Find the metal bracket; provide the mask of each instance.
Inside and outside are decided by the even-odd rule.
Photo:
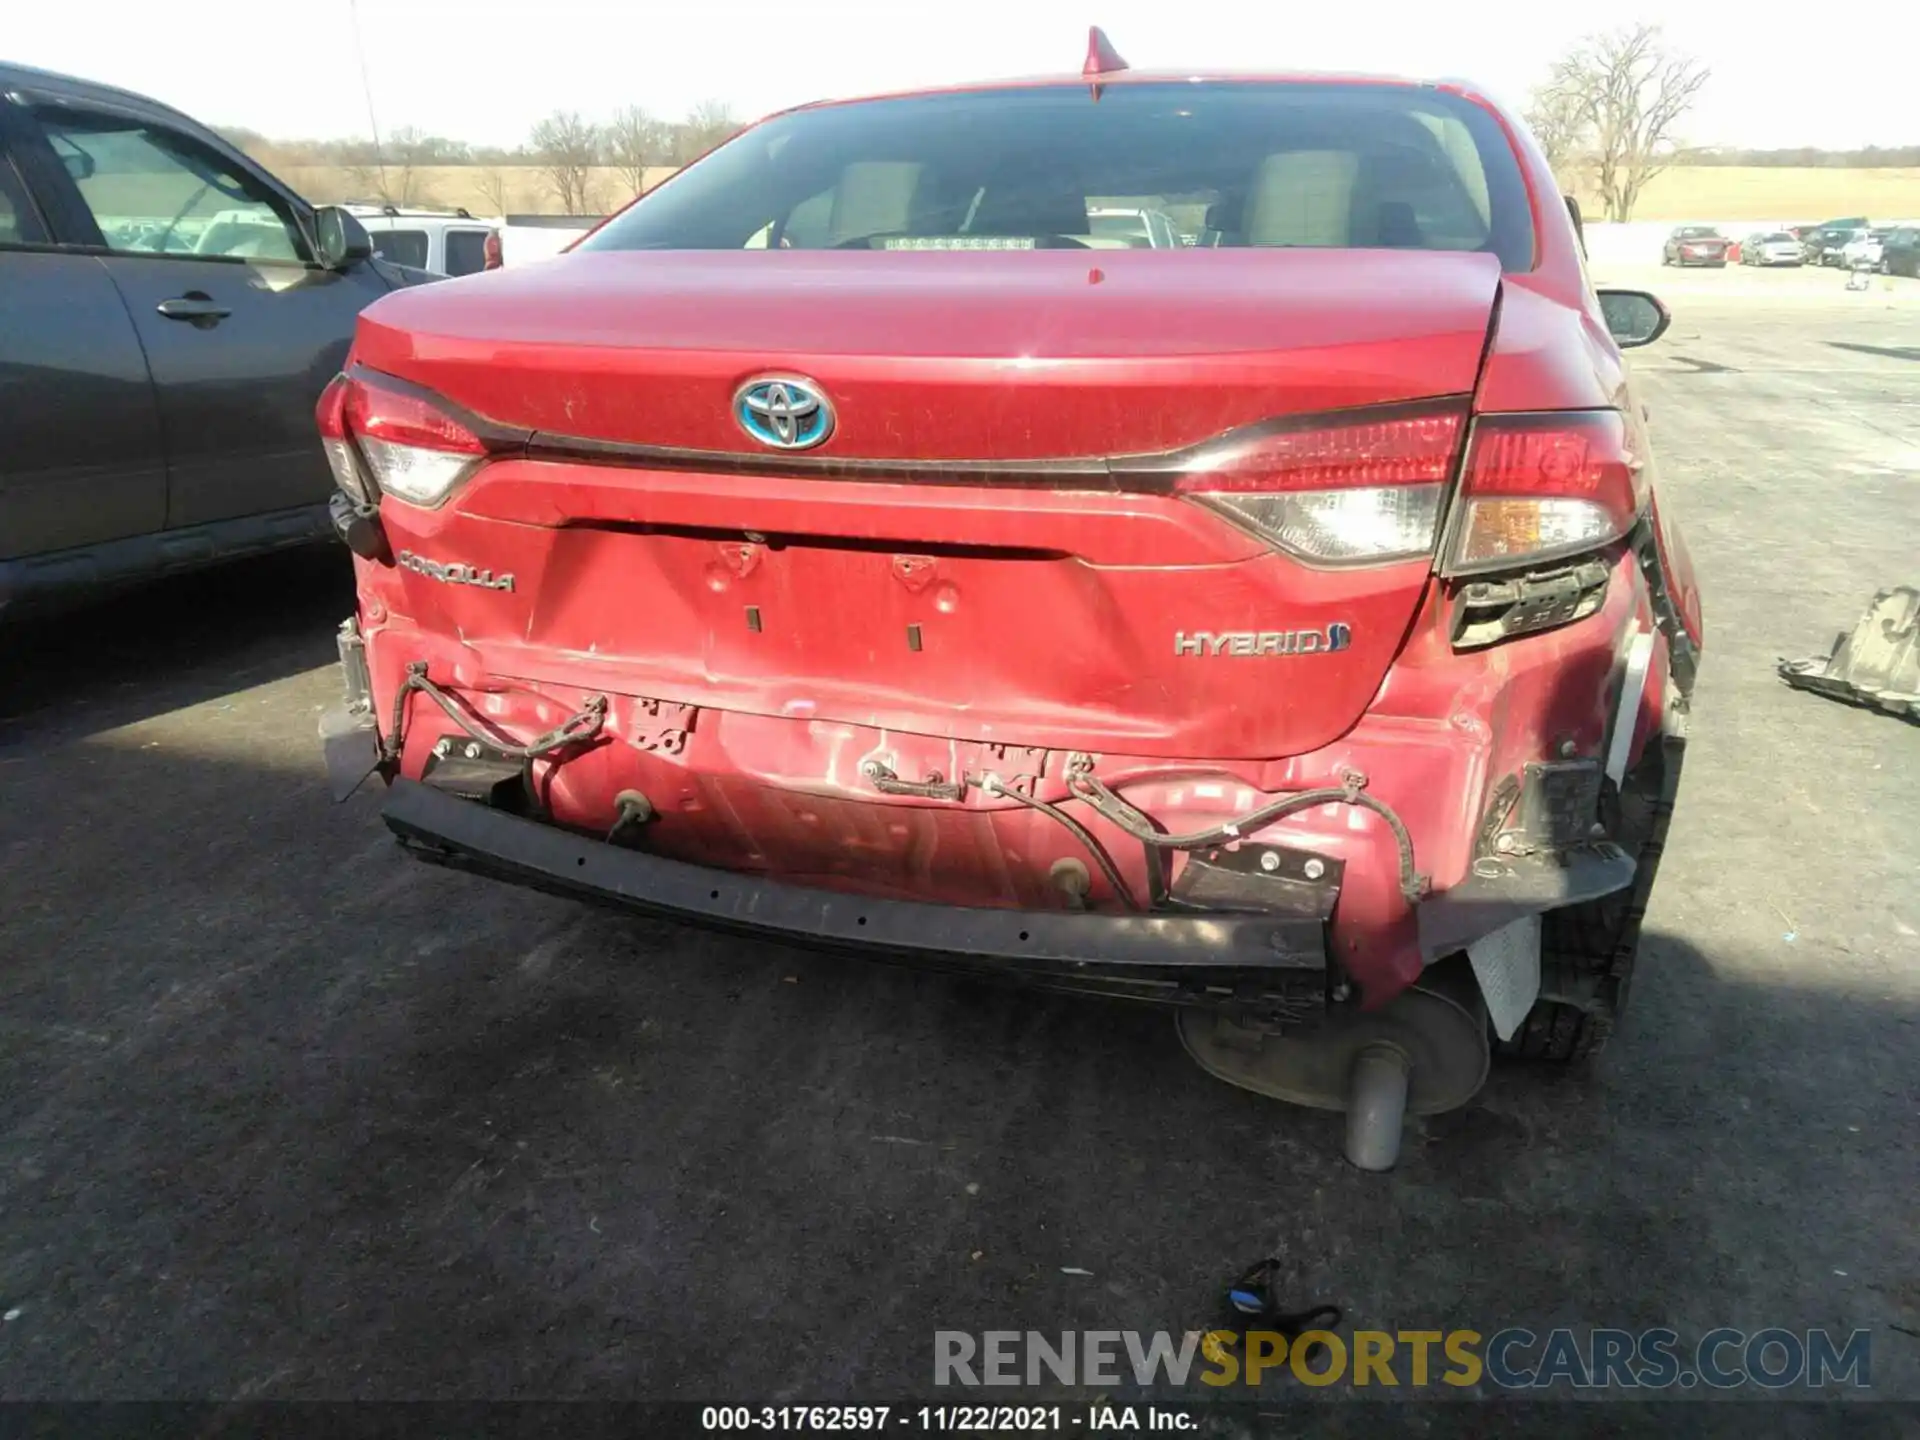
[[[948,783],[939,771],[929,771],[925,779],[918,782],[902,780],[888,765],[876,759],[870,759],[862,763],[861,772],[879,792],[890,795],[958,802],[965,797],[967,786],[964,776]]]
[[[634,720],[628,743],[645,752],[674,756],[684,753],[689,737],[697,718],[698,708],[694,705],[640,697],[634,701]]]

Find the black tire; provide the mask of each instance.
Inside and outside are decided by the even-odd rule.
[[[1501,1059],[1568,1065],[1596,1056],[1610,1037],[1627,1003],[1645,912],[1651,896],[1674,807],[1684,741],[1669,739],[1652,747],[1617,796],[1610,790],[1602,813],[1617,841],[1637,857],[1635,882],[1626,890],[1580,905],[1548,912],[1542,917],[1541,966],[1543,991],[1572,998],[1539,1000],[1509,1041],[1494,1041],[1494,1051]]]

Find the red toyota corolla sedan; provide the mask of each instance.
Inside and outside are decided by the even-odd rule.
[[[398,293],[371,307],[319,413],[360,595],[340,638],[348,700],[322,724],[339,792],[382,774],[386,822],[421,859],[733,931],[1175,1006],[1186,1047],[1216,1075],[1278,1097],[1347,1111],[1355,1163],[1392,1164],[1402,1113],[1460,1105],[1480,1086],[1491,1049],[1562,1061],[1590,1052],[1619,1013],[1675,787],[1702,623],[1688,558],[1658,503],[1645,426],[1619,349],[1656,338],[1667,318],[1651,296],[1590,288],[1574,223],[1525,130],[1478,94],[1451,84],[1130,73],[1097,37],[1083,75],[809,106],[760,122],[654,190],[553,262]],[[1158,245],[1089,222],[1110,211],[1165,216],[1179,245]]]

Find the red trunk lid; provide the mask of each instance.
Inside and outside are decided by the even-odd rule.
[[[416,383],[489,420],[597,460],[496,460],[471,481],[436,534],[434,559],[514,572],[513,593],[466,591],[407,577],[421,620],[437,614],[508,673],[550,678],[588,657],[603,687],[696,705],[995,742],[1197,758],[1275,757],[1325,745],[1360,717],[1396,654],[1427,584],[1427,561],[1342,569],[1305,565],[1183,498],[1118,493],[1103,459],[1183,448],[1261,420],[1472,393],[1498,289],[1500,264],[1489,254],[1306,250],[994,253],[599,252],[391,295],[364,316],[354,354],[361,365]],[[732,396],[744,380],[773,372],[805,375],[832,399],[838,422],[829,440],[792,462],[749,439],[732,418]],[[947,473],[853,478],[833,461],[1080,461],[1081,479],[1045,491]],[[1338,636],[1315,650],[1264,636]]]

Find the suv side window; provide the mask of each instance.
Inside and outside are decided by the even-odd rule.
[[[173,131],[133,119],[58,107],[37,107],[34,113],[54,151],[68,171],[110,250],[125,253],[301,263],[310,259],[307,243],[284,201],[211,150]]]
[[[488,232],[480,230],[450,229],[444,233],[445,269],[449,276],[462,276],[481,272],[485,266],[485,243]]]
[[[426,231],[415,229],[396,229],[376,233],[372,237],[376,253],[390,262],[415,268],[425,268],[428,260],[429,240]]]
[[[0,152],[0,245],[40,244],[45,242],[45,236],[24,187],[10,159]]]

